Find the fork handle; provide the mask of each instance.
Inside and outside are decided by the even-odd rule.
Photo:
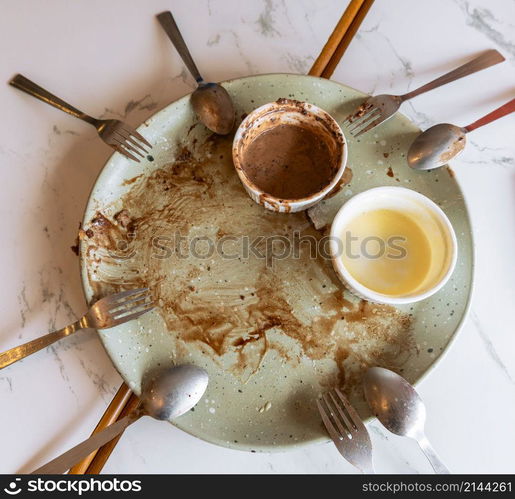
[[[21,74],[16,74],[9,82],[10,85],[56,108],[91,124],[95,125],[96,120],[90,116],[77,109],[30,80]]]
[[[195,64],[188,48],[172,15],[170,11],[166,11],[157,15],[157,18],[164,30],[170,39],[190,72],[198,84],[203,83],[203,79],[200,74]]]
[[[46,347],[82,328],[81,322],[80,320],[64,328],[13,348],[0,354],[0,370]]]
[[[402,101],[410,99],[433,89],[464,77],[504,61],[505,59],[501,53],[494,49],[492,49],[475,58],[467,63],[448,73],[408,93],[401,96]]]

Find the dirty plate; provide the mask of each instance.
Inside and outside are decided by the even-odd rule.
[[[195,121],[187,95],[159,112],[138,129],[154,144],[152,156],[138,165],[115,152],[105,166],[91,194],[81,233],[82,278],[88,301],[115,291],[149,285],[161,307],[138,320],[98,334],[119,372],[137,394],[144,371],[162,364],[190,362],[206,368],[210,376],[209,388],[199,406],[176,421],[178,427],[201,438],[224,446],[248,450],[284,449],[316,441],[328,440],[313,401],[319,393],[337,384],[342,386],[365,418],[369,415],[362,398],[361,377],[366,367],[378,365],[395,370],[414,383],[438,360],[464,319],[472,286],[473,254],[470,224],[462,194],[450,169],[417,172],[406,166],[406,151],[419,130],[400,114],[358,140],[348,135],[348,165],[341,190],[306,213],[282,214],[266,211],[248,198],[231,162],[231,138],[214,137]],[[458,263],[451,279],[439,293],[421,303],[396,308],[364,302],[344,291],[330,264],[327,234],[331,221],[341,204],[359,191],[383,185],[404,186],[418,191],[434,200],[446,212],[456,232],[459,249]],[[360,92],[328,80],[305,76],[280,74],[241,78],[224,84],[235,101],[239,120],[256,107],[283,97],[311,102],[330,113],[340,124],[364,97]]]

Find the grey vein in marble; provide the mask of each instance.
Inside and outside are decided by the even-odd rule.
[[[218,33],[209,38],[207,42],[207,46],[211,46],[219,44],[221,37],[222,36]]]
[[[311,57],[301,57],[291,53],[287,53],[281,58],[286,62],[287,66],[292,72],[300,74],[306,74],[308,71],[310,66],[309,61],[312,61],[314,59]]]
[[[68,134],[72,135],[76,135],[76,136],[80,135],[79,133],[75,131],[70,129],[65,130],[61,130],[56,126],[58,125],[53,125],[53,131],[55,135]]]
[[[174,76],[169,78],[169,82],[173,83],[177,80],[181,80],[184,84],[189,85],[190,83],[188,79],[189,78],[189,74],[184,65],[180,73]]]
[[[8,389],[11,392],[13,392],[13,385],[12,378],[8,376],[4,376],[6,377],[0,377],[0,378],[1,381],[5,381],[7,383]]]
[[[61,377],[65,382],[67,387],[74,396],[78,404],[79,400],[77,394],[72,386],[68,374],[67,376],[65,365],[58,352],[56,345],[50,345],[48,348],[53,354],[58,366]]]
[[[249,74],[255,74],[259,72],[257,68],[253,63],[247,56],[241,47],[240,40],[238,35],[235,31],[231,30],[228,32],[233,36],[234,44],[237,49],[241,59],[243,60],[248,70]]]
[[[380,30],[380,23],[377,24],[367,30],[361,30],[356,35],[356,39],[363,44],[366,38],[362,36],[362,32],[368,34],[375,33],[380,36],[389,47],[392,52],[401,65],[404,78],[408,80],[406,87],[408,91],[414,74],[411,62],[402,56],[401,56],[388,37],[382,34]],[[396,74],[393,70],[391,71],[392,77],[389,87],[392,87],[397,79]],[[377,85],[378,76],[376,76],[376,82],[373,87],[369,92],[369,93],[373,94]],[[371,55],[375,58],[375,53]]]
[[[31,311],[31,308],[28,302],[26,295],[26,286],[24,282],[22,289],[18,295],[18,302],[20,306],[20,311],[19,311],[21,319],[21,328],[25,327],[27,317],[27,313]],[[20,336],[21,338],[21,333]]]
[[[126,104],[124,112],[124,116],[128,116],[132,111],[136,110],[146,110],[151,111],[155,109],[159,104],[153,100],[150,94],[146,94],[143,98],[136,100],[131,100]]]
[[[410,115],[415,122],[418,127],[424,128],[428,128],[435,124],[435,120],[424,113],[416,109],[411,101],[407,101],[408,106],[412,109]]]
[[[496,20],[491,11],[485,8],[479,9],[471,7],[468,1],[458,1],[458,4],[467,16],[465,23],[483,34],[488,38],[510,54],[515,60],[515,44],[509,40],[507,40],[503,34],[498,31],[492,26],[491,22]]]
[[[472,164],[487,164],[497,166],[504,168],[513,168],[515,165],[515,158],[512,156],[508,156],[502,151],[508,151],[504,148],[500,147],[491,147],[479,144],[471,140],[469,142],[471,146],[479,152],[484,153],[491,154],[493,155],[484,159],[474,160],[468,160],[467,163]],[[481,157],[486,156],[482,154]]]
[[[486,351],[490,357],[499,368],[510,383],[515,384],[515,381],[508,370],[506,366],[500,357],[491,340],[486,332],[483,327],[476,313],[472,311],[470,314],[471,320],[475,327],[478,333],[486,348]]]
[[[112,398],[112,394],[111,387],[108,383],[106,379],[104,374],[100,374],[96,372],[90,367],[85,363],[83,359],[79,359],[79,363],[90,379],[98,390],[104,401],[108,402]]]
[[[260,14],[256,23],[258,27],[261,34],[268,37],[280,36],[279,31],[275,28],[273,16],[273,12],[275,9],[272,0],[264,0],[264,11]]]

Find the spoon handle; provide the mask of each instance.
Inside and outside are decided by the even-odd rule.
[[[447,468],[442,462],[426,437],[424,436],[417,442],[432,466],[436,474],[450,474],[450,472]]]
[[[158,20],[175,47],[185,64],[197,83],[201,84],[203,80],[195,64],[187,46],[172,15],[170,11],[166,11],[157,15]]]
[[[142,415],[137,411],[109,426],[104,430],[91,436],[81,443],[31,473],[33,474],[61,474],[65,472],[82,459],[86,457],[100,447],[104,445],[123,432],[128,426],[136,421]]]
[[[469,132],[496,120],[511,113],[515,112],[515,98],[493,111],[481,118],[465,127],[463,128],[468,132]]]
[[[404,95],[400,96],[403,101],[407,100],[426,92],[443,85],[454,81],[504,61],[505,59],[501,53],[494,49],[492,49],[475,58],[467,63],[444,75]]]

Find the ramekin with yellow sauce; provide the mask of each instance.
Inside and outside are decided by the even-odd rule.
[[[340,208],[332,223],[330,249],[334,268],[345,285],[355,294],[370,301],[389,304],[404,304],[422,300],[434,294],[446,284],[454,269],[457,258],[457,240],[451,223],[442,210],[431,200],[418,192],[400,187],[379,187],[360,193],[352,198]]]

